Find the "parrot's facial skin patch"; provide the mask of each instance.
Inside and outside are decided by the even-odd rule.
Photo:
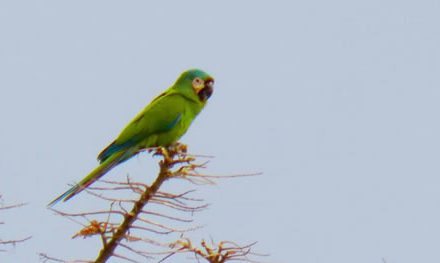
[[[197,94],[203,89],[205,84],[204,85],[204,81],[201,78],[197,77],[193,79],[192,84],[193,88]]]

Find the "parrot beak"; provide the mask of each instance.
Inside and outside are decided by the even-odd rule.
[[[197,92],[198,95],[200,100],[202,101],[206,101],[209,99],[213,92],[214,81],[213,79],[209,79],[205,81],[205,85],[199,90]]]

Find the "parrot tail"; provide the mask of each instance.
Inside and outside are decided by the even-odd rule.
[[[92,184],[118,164],[123,161],[129,158],[126,157],[130,155],[129,151],[122,151],[112,154],[114,155],[110,156],[78,183],[65,192],[48,204],[48,207],[50,207],[62,200],[65,202],[74,196],[79,193]]]

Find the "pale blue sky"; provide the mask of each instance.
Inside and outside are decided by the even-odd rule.
[[[96,156],[118,133],[127,122],[155,96],[170,85],[183,69],[201,67],[216,78],[216,90],[208,105],[182,140],[189,145],[191,152],[216,156],[206,172],[221,174],[261,171],[263,176],[220,182],[218,186],[202,188],[201,193],[212,207],[195,218],[207,227],[193,236],[232,240],[244,243],[258,241],[257,250],[271,255],[266,262],[337,263],[380,263],[384,257],[387,263],[440,262],[440,151],[439,126],[440,96],[440,1],[379,0],[361,1],[216,1],[51,1],[0,1],[0,142],[1,192],[7,202],[29,202],[28,206],[0,216],[8,225],[0,227],[1,239],[34,235],[33,239],[0,255],[0,262],[38,262],[39,251],[67,259],[96,257],[99,246],[98,239],[70,240],[79,227],[70,221],[56,216],[46,208],[46,204],[67,188],[67,184],[79,180],[96,165]],[[156,168],[151,156],[143,155],[117,168],[109,177],[116,178],[126,175],[153,174]],[[67,211],[98,206],[86,194],[58,207]]]

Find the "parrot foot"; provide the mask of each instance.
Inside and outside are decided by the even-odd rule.
[[[188,148],[186,144],[182,144],[182,143],[177,142],[172,144],[168,147],[168,151],[173,152],[177,154],[186,154],[188,150]]]
[[[187,145],[180,143],[177,142],[172,144],[167,147],[160,146],[155,148],[151,148],[151,151],[155,151],[154,152],[153,156],[162,156],[163,158],[163,162],[167,163],[171,166],[176,165],[174,164],[188,163],[194,160],[194,158],[192,157],[188,157],[187,154]]]
[[[168,155],[166,156],[178,154],[179,155],[183,155],[187,154],[188,150],[188,148],[186,144],[182,144],[182,143],[177,142],[165,147],[161,146],[149,148],[146,150],[150,153],[154,151],[153,156],[164,155]]]

